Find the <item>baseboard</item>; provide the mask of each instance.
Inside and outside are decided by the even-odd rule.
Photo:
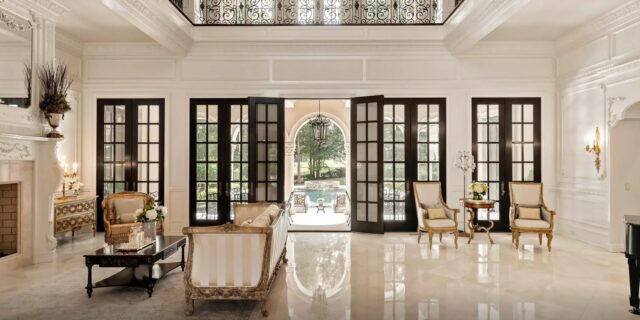
[[[607,226],[600,226],[583,222],[564,219],[556,219],[557,226],[556,230],[558,235],[571,239],[586,243],[603,249],[609,251],[614,251],[609,242],[609,230]]]

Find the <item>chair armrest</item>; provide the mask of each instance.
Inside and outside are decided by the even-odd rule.
[[[509,215],[510,223],[512,226],[514,222],[516,217],[515,216],[516,211],[514,206],[510,206],[509,211]]]
[[[457,226],[457,220],[458,214],[460,210],[456,208],[453,208],[449,207],[446,203],[442,202],[441,203],[441,204],[448,218],[455,221],[453,222],[455,222]]]
[[[541,213],[543,220],[547,221],[550,225],[551,228],[553,228],[555,217],[556,214],[555,211],[551,210],[546,207],[546,205],[542,205],[541,208]]]

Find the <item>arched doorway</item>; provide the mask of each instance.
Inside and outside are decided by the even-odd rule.
[[[349,231],[350,205],[348,191],[350,173],[349,158],[349,133],[346,125],[349,121],[349,100],[292,100],[287,102],[290,106],[285,113],[285,118],[289,129],[286,165],[285,172],[289,188],[293,212],[291,230],[336,231]],[[315,140],[311,120],[318,115],[318,108],[321,115],[327,118],[329,123],[325,140],[321,142]]]
[[[637,139],[640,128],[640,101],[627,105],[629,106],[622,111],[614,124],[610,129],[609,150],[610,148],[610,190],[609,194],[610,200],[610,206],[609,211],[611,215],[610,219],[611,223],[610,240],[611,243],[624,243],[624,226],[623,219],[624,215],[640,215],[640,211],[637,206],[637,201],[640,197],[640,148],[638,148]]]

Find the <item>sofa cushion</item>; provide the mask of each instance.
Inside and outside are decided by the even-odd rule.
[[[270,222],[272,223],[277,217],[280,211],[280,209],[278,205],[272,204],[263,212],[267,213],[270,217]]]
[[[541,220],[541,211],[540,206],[517,206],[517,219],[536,220]]]
[[[547,221],[541,220],[519,219],[515,219],[514,221],[515,225],[519,228],[530,229],[549,229],[550,225]]]
[[[144,208],[144,199],[140,198],[135,198],[131,199],[116,199],[113,201],[117,219],[119,223],[130,223],[135,222],[136,218],[136,210]]]
[[[268,227],[271,223],[271,218],[268,213],[269,212],[264,212],[256,217],[252,222],[247,225],[247,226],[252,227]]]
[[[428,219],[424,221],[426,225],[431,228],[448,228],[455,227],[455,223],[453,220],[449,219]]]

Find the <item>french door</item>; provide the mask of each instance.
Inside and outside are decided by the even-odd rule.
[[[473,153],[478,165],[472,176],[474,180],[488,184],[489,188],[488,198],[497,201],[494,213],[483,209],[478,211],[477,219],[481,221],[491,220],[495,222],[494,231],[507,231],[509,227],[509,211],[510,201],[508,185],[509,181],[522,181],[541,182],[541,163],[540,142],[541,128],[540,124],[541,114],[541,108],[540,98],[472,98],[472,128]]]
[[[226,223],[234,219],[233,204],[253,202],[284,202],[284,162],[278,160],[284,158],[284,98],[255,98],[244,99],[191,99],[190,106],[191,111],[190,124],[191,131],[190,144],[190,225],[213,225]]]
[[[97,140],[97,186],[98,201],[100,204],[103,198],[113,193],[128,191],[138,191],[148,193],[161,203],[164,198],[164,99],[98,99]],[[101,205],[98,207],[98,230],[104,230]]]
[[[353,231],[380,233],[385,231],[414,230],[417,225],[417,218],[412,188],[414,181],[442,181],[442,191],[446,192],[445,159],[446,142],[445,113],[445,98],[385,98],[381,96],[353,98],[351,103],[352,143],[352,181],[351,185],[353,198],[352,205],[352,219]]]

